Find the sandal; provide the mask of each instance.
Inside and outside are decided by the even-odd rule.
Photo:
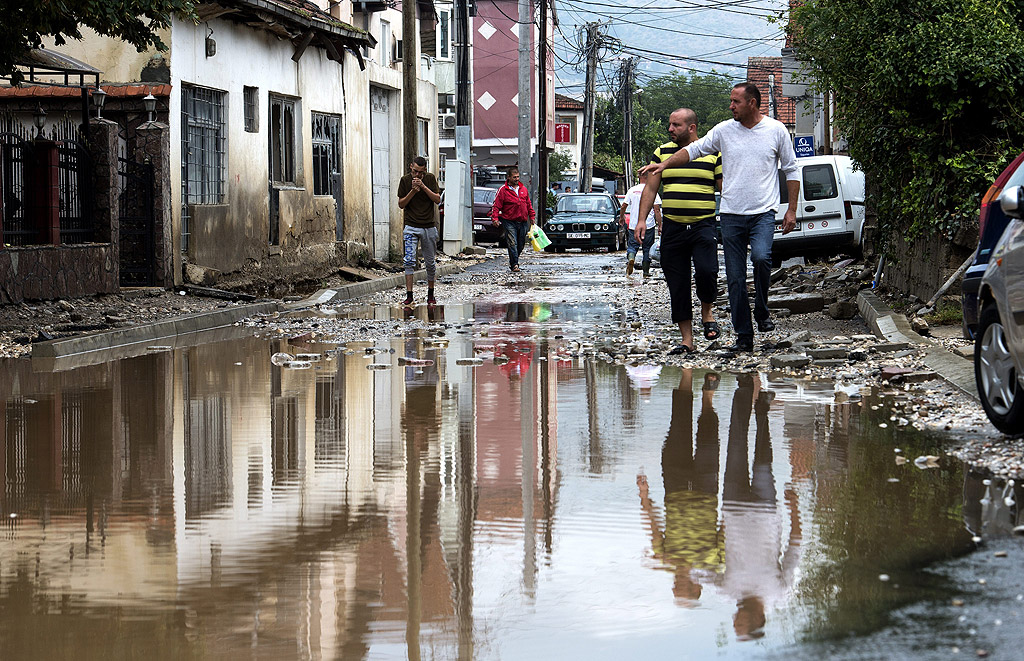
[[[680,344],[675,347],[668,352],[668,355],[672,355],[693,354],[693,349],[689,346],[684,344]]]
[[[714,321],[702,321],[703,333],[706,340],[712,341],[717,340],[720,336],[720,328],[718,322]]]
[[[704,377],[704,384],[702,388],[703,391],[716,391],[720,380],[718,374],[713,372],[707,372]]]
[[[511,272],[515,272],[516,273],[520,272],[520,267],[517,265],[510,268]]]

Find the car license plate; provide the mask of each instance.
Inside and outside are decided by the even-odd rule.
[[[591,232],[570,232],[565,236],[569,239],[587,239],[591,238]]]
[[[781,224],[777,224],[775,227],[775,231],[778,232],[782,232],[783,228]],[[801,222],[796,222],[793,232],[801,229]]]
[[[482,224],[476,224],[475,226],[474,224],[474,229],[479,231],[483,231],[485,228],[486,227]]]

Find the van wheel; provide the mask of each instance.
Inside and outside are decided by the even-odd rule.
[[[1018,434],[1024,432],[1024,394],[1018,380],[1014,360],[1009,348],[1009,340],[995,304],[990,302],[984,308],[980,316],[974,355],[974,365],[977,389],[985,412],[995,427],[1006,434]]]

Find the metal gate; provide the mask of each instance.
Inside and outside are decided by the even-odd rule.
[[[22,246],[36,243],[39,233],[37,229],[31,226],[26,210],[27,206],[25,179],[26,161],[32,157],[31,142],[13,133],[5,132],[0,134],[0,238],[2,242],[14,246]]]
[[[142,163],[119,157],[119,174],[121,181],[121,190],[119,204],[120,286],[152,286],[156,284],[155,220],[153,197],[154,185],[154,171],[151,163]]]

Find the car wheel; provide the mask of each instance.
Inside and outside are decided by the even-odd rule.
[[[996,428],[1007,434],[1018,434],[1024,432],[1024,395],[1018,380],[1014,360],[1009,347],[1009,339],[995,304],[990,302],[984,308],[980,317],[975,346],[974,361],[976,383],[981,402],[989,418]]]

